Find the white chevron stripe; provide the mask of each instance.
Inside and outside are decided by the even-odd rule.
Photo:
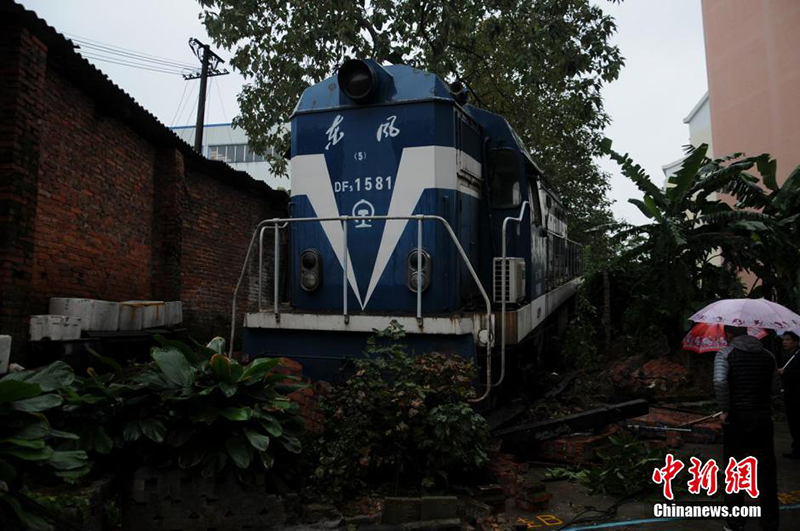
[[[324,155],[320,154],[294,156],[290,162],[290,170],[292,177],[292,195],[306,195],[317,217],[336,217],[340,215],[335,199],[331,181]],[[344,270],[344,236],[341,223],[337,221],[320,222],[320,223],[341,265]],[[365,305],[362,301],[352,263],[351,255],[348,249],[348,280],[362,309]]]
[[[438,149],[434,146],[405,148],[401,156],[392,197],[387,216],[407,216],[411,215],[424,190],[435,186],[437,156]],[[409,220],[389,220],[385,224],[378,252],[369,285],[362,308],[366,307]],[[448,171],[442,171],[443,176],[451,173],[455,174],[454,167]]]

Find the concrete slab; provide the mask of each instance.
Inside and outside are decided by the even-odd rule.
[[[12,339],[10,335],[0,335],[0,374],[7,372],[9,363],[11,343]]]

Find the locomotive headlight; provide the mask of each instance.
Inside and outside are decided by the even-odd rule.
[[[321,284],[322,277],[321,260],[319,252],[315,249],[307,249],[301,253],[300,260],[300,284],[302,289],[310,292],[316,290]]]
[[[338,71],[337,77],[339,86],[344,93],[350,98],[358,103],[364,102],[374,95],[377,91],[380,83],[378,74],[370,64],[364,61],[352,59],[345,62]]]
[[[408,254],[408,287],[412,292],[417,293],[419,289],[424,292],[429,286],[431,281],[431,256],[423,249],[420,256],[415,248]]]
[[[305,273],[302,277],[301,284],[302,288],[307,291],[312,291],[316,289],[319,284],[319,280],[317,276],[311,273]]]

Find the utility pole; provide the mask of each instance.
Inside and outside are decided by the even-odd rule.
[[[202,66],[200,74],[187,74],[183,76],[186,81],[190,80],[200,78],[200,92],[198,102],[197,117],[195,133],[195,143],[194,147],[197,152],[202,154],[202,143],[204,128],[204,116],[207,86],[207,79],[210,77],[229,74],[228,70],[219,70],[219,66],[224,62],[219,56],[210,50],[210,46],[205,44],[194,38],[189,38],[189,45],[196,56],[201,62]]]

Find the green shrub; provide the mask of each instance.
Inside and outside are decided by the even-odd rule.
[[[63,362],[56,362],[37,371],[26,371],[11,373],[0,379],[0,519],[13,528],[48,529],[46,522],[37,516],[26,512],[20,502],[22,492],[26,486],[24,480],[31,475],[42,475],[47,477],[49,472],[66,481],[73,481],[87,473],[89,469],[86,453],[82,451],[59,451],[52,446],[57,439],[78,439],[76,434],[53,429],[46,414],[63,404],[58,392],[66,388],[73,382],[74,374],[71,368]]]
[[[488,462],[486,451],[488,429],[485,420],[468,405],[467,399],[473,396],[474,369],[471,363],[457,357],[434,353],[411,356],[400,343],[404,335],[401,327],[395,323],[369,340],[366,358],[354,360],[355,371],[342,385],[336,386],[321,404],[326,421],[324,433],[318,441],[319,463],[314,472],[321,488],[337,498],[359,492],[369,485],[381,484],[389,479],[397,485],[431,488],[438,482],[446,482],[450,476],[479,469]]]
[[[103,458],[131,465],[176,466],[186,469],[195,469],[205,477],[211,477],[227,467],[239,472],[239,477],[245,480],[245,472],[271,469],[275,464],[276,454],[282,452],[299,453],[301,448],[298,436],[304,427],[297,414],[298,406],[285,396],[301,386],[284,384],[288,377],[274,372],[278,359],[258,359],[244,366],[224,355],[224,339],[216,338],[206,346],[198,345],[196,350],[181,342],[159,339],[163,346],[152,349],[150,363],[124,371],[112,361],[99,359],[114,368],[113,372],[101,376],[91,369],[87,378],[76,378],[73,386],[66,392],[63,422],[80,433],[80,440],[73,443],[99,459]]]
[[[597,321],[597,311],[590,301],[584,288],[580,288],[576,296],[576,304],[575,313],[569,325],[564,345],[564,356],[575,368],[584,368],[592,365],[597,362],[598,344],[597,332],[594,325]]]

